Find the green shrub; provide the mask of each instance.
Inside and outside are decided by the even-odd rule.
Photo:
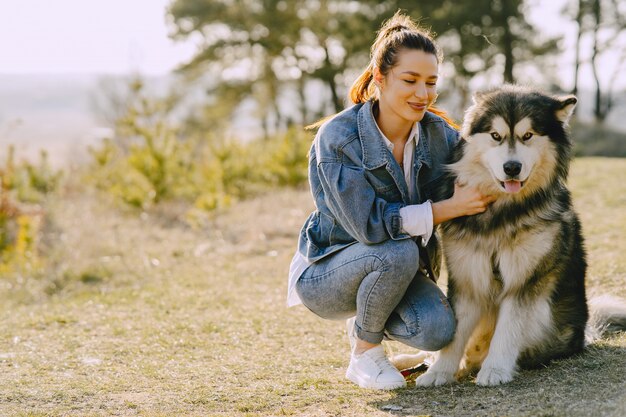
[[[62,175],[62,171],[56,171],[49,165],[46,152],[41,152],[39,164],[34,164],[28,161],[16,162],[14,148],[9,146],[6,154],[7,156],[3,166],[0,166],[0,275],[6,275],[16,271],[34,271],[41,266],[37,251],[39,238],[42,222],[45,216],[45,210],[42,205],[48,195],[57,189]]]
[[[308,160],[307,156],[312,141],[311,134],[305,132],[301,129],[291,128],[287,132],[260,145],[265,148],[265,152],[261,152],[264,156],[264,173],[270,180],[272,184],[279,186],[289,186],[294,187],[306,182],[308,174]]]
[[[180,128],[171,116],[175,107],[169,98],[147,98],[140,80],[130,84],[127,100],[119,100],[126,105],[115,122],[113,137],[90,149],[93,160],[89,175],[97,187],[115,196],[118,200],[135,207],[145,209],[167,201],[180,201],[188,203],[192,209],[207,212],[226,207],[236,201],[251,196],[268,187],[285,186],[297,186],[307,180],[307,154],[312,136],[294,128],[269,140],[258,140],[246,143],[230,138],[219,137],[215,132]]]
[[[144,141],[135,143],[126,150],[111,140],[104,141],[99,148],[91,148],[93,159],[91,177],[99,188],[111,193],[122,201],[135,207],[146,208],[167,200],[189,201],[195,208],[205,211],[210,211],[228,206],[235,201],[255,195],[259,191],[271,187],[298,186],[307,180],[307,153],[311,140],[309,136],[293,130],[270,140],[260,140],[244,144],[236,140],[191,140],[183,141],[173,139],[157,141],[147,136]]]

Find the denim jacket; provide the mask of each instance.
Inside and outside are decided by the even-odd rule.
[[[451,127],[440,117],[427,112],[420,123],[420,140],[415,150],[413,170],[416,177],[417,190],[412,200],[401,168],[385,145],[373,115],[374,100],[347,108],[321,126],[315,138],[309,154],[309,181],[316,208],[310,215],[301,229],[298,246],[298,251],[312,263],[354,243],[375,244],[390,239],[398,240],[412,238],[403,232],[402,221],[399,211],[405,205],[422,203],[434,199],[434,191],[443,178],[445,164],[458,139],[458,132]],[[435,279],[440,270],[441,258],[437,236],[435,232],[425,248],[420,248],[423,257]]]

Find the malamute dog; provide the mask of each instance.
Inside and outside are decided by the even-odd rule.
[[[448,182],[442,191],[443,199],[453,194],[454,182],[476,186],[484,193],[498,195],[497,200],[482,214],[454,219],[441,225],[444,251],[449,273],[448,294],[457,318],[457,328],[453,342],[439,353],[437,360],[415,383],[419,386],[440,385],[454,381],[462,359],[464,373],[479,369],[476,382],[480,385],[496,385],[511,381],[518,366],[533,367],[580,352],[585,344],[585,331],[589,316],[585,292],[586,261],[580,222],[572,207],[571,194],[565,186],[573,148],[566,131],[566,124],[577,102],[575,96],[553,97],[518,85],[505,87],[476,95],[474,105],[467,110],[461,134],[463,139],[454,153]]]

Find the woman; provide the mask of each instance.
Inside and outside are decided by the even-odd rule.
[[[483,212],[492,199],[471,188],[456,186],[454,195],[448,200],[431,202],[431,196],[444,171],[444,163],[458,139],[458,133],[437,110],[430,107],[435,100],[441,54],[429,34],[421,29],[407,16],[398,13],[381,28],[371,50],[371,63],[350,89],[350,97],[355,104],[322,124],[314,141],[309,160],[309,180],[316,207],[302,228],[298,248],[290,268],[288,305],[302,303],[318,316],[328,319],[348,319],[352,351],[346,377],[363,388],[392,389],[406,386],[405,380],[387,359],[381,341],[385,338],[398,341],[419,349],[431,351],[439,350],[452,340],[455,327],[454,315],[445,296],[434,282],[440,267],[440,256],[433,226],[456,217]]]

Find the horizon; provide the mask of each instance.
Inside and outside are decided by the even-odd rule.
[[[88,2],[80,0],[23,0],[19,2],[0,2],[0,48],[3,52],[3,59],[0,63],[0,81],[13,77],[23,78],[26,82],[0,82],[0,151],[9,141],[25,149],[34,147],[57,147],[62,141],[71,153],[76,143],[89,142],[90,130],[100,127],[87,103],[94,92],[98,78],[140,76],[148,80],[167,79],[176,75],[173,70],[190,59],[197,50],[198,36],[178,43],[167,36],[172,29],[166,15],[166,8],[172,0],[136,0],[129,2],[122,0],[95,0]],[[568,0],[527,0],[528,19],[547,37],[564,34],[558,61],[563,63],[560,75],[563,92],[567,92],[573,85],[573,49],[575,38],[571,22],[562,19],[560,11]],[[617,79],[619,106],[607,121],[612,125],[621,127],[620,121],[626,114],[624,103],[626,88],[626,70]],[[594,82],[589,65],[582,65],[578,87],[586,96],[594,87]],[[601,68],[608,71],[618,56],[609,56],[599,63]],[[65,97],[61,86],[56,86],[52,95],[52,84],[47,83],[56,78],[66,85]],[[41,80],[41,88],[31,88],[34,79]],[[579,107],[579,113],[587,113],[586,101]],[[256,129],[256,125],[245,125],[248,133]]]

